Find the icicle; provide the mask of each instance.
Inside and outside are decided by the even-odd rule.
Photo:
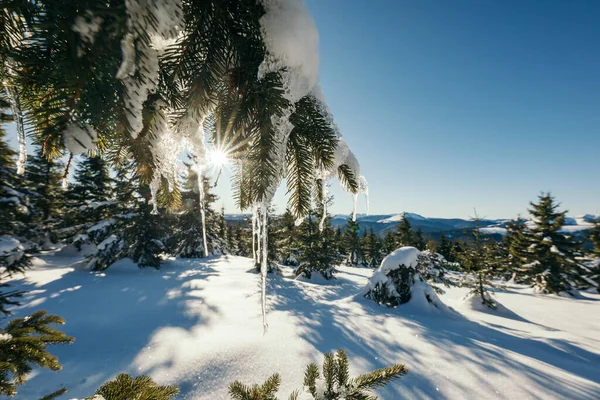
[[[366,214],[368,215],[370,211],[370,203],[369,194],[368,183],[365,177],[361,175],[359,179],[359,191],[365,195],[366,205]]]
[[[259,247],[259,243],[257,243],[258,228],[257,213],[257,206],[253,206],[252,213],[252,249],[253,261],[255,265],[259,260],[259,258],[257,252],[257,247]]]
[[[353,194],[353,208],[352,221],[356,221],[357,208],[357,204],[358,194]]]
[[[17,162],[17,174],[21,175],[25,173],[25,164],[27,159],[26,144],[23,116],[18,93],[16,88],[7,85],[7,93],[10,99],[11,109],[15,119],[19,149],[19,156]]]
[[[62,177],[62,188],[65,190],[67,190],[69,186],[68,175],[70,166],[72,161],[73,155],[73,153],[71,153],[68,160],[64,173]]]
[[[327,213],[327,195],[328,187],[327,182],[325,178],[321,178],[322,188],[322,205],[323,209],[322,212],[323,212],[321,220],[319,226],[319,231],[323,231]]]
[[[151,192],[151,203],[153,207],[152,214],[157,215],[158,213],[157,193],[158,189],[158,179],[155,178],[151,183],[149,186],[150,186]]]
[[[208,250],[206,232],[206,220],[205,209],[204,192],[203,177],[203,173],[202,166],[198,165],[196,169],[198,180],[198,187],[200,206],[201,215],[202,231],[204,254],[205,257],[208,257]]]
[[[261,303],[263,322],[263,334],[266,334],[268,330],[268,326],[266,314],[266,284],[268,267],[267,263],[268,261],[267,224],[268,220],[267,211],[267,202],[263,200],[260,211],[262,219],[261,223],[262,243],[262,251],[261,274]]]

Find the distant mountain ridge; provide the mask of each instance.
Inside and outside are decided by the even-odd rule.
[[[421,229],[429,238],[438,238],[443,232],[449,236],[460,236],[466,231],[475,228],[475,221],[471,219],[451,218],[431,218],[409,212],[403,212],[394,214],[357,214],[357,222],[362,230],[368,230],[372,228],[376,234],[383,235],[388,231],[394,231],[399,221],[405,216],[414,230]],[[600,216],[591,214],[587,214],[577,217],[567,217],[562,231],[573,233],[585,231],[593,227],[594,223]],[[504,218],[500,219],[484,219],[480,221],[482,233],[502,237],[506,232],[506,224],[514,219]],[[348,214],[338,214],[332,216],[332,226],[337,227],[344,227],[351,216]],[[238,223],[251,214],[226,214],[226,219],[233,223]],[[526,224],[533,224],[533,221],[526,220]]]

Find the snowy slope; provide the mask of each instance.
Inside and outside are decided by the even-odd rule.
[[[73,345],[52,347],[64,365],[61,372],[35,371],[30,381],[19,392],[18,399],[35,399],[66,384],[71,389],[62,399],[89,396],[101,383],[122,371],[134,374],[151,374],[158,382],[178,385],[182,391],[178,399],[226,399],[227,385],[236,378],[248,383],[262,382],[268,375],[278,371],[282,378],[281,398],[300,386],[305,365],[312,361],[319,361],[323,352],[342,348],[348,351],[353,375],[401,361],[411,370],[408,375],[379,392],[382,399],[415,398],[495,398],[594,399],[600,392],[600,319],[591,317],[600,313],[600,296],[588,295],[588,301],[533,294],[529,289],[517,286],[498,294],[499,301],[515,313],[507,318],[474,311],[463,304],[464,289],[452,289],[440,299],[461,313],[453,318],[418,314],[411,308],[390,309],[378,306],[359,295],[373,270],[341,266],[337,281],[323,285],[289,279],[292,270],[284,270],[285,277],[272,277],[269,282],[269,332],[263,337],[260,313],[258,275],[249,272],[252,260],[236,257],[205,260],[170,260],[159,270],[140,270],[125,259],[100,275],[83,270],[75,258],[46,255],[24,276],[15,277],[12,284],[30,292],[15,316],[22,316],[38,309],[45,309],[66,318],[65,331],[77,338]]]

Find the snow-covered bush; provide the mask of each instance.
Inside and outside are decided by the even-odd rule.
[[[348,357],[341,348],[335,355],[329,353],[325,353],[321,376],[318,364],[312,363],[307,366],[304,376],[304,386],[302,391],[295,391],[290,395],[289,400],[331,400],[354,399],[370,399],[374,400],[378,398],[372,395],[372,390],[385,385],[393,380],[405,375],[408,371],[404,365],[398,364],[388,367],[379,369],[352,379],[350,378]],[[229,393],[232,399],[239,400],[277,400],[276,394],[280,384],[280,377],[277,373],[266,379],[265,384],[249,386],[243,384],[238,381],[232,383],[229,388]]]
[[[7,273],[23,271],[25,268],[29,267],[31,263],[30,258],[25,252],[24,248],[20,241],[13,237],[5,235],[0,236],[0,273]]]
[[[445,276],[445,260],[441,255],[427,251],[422,252],[414,247],[402,247],[385,257],[380,266],[374,273],[367,284],[365,291],[365,297],[378,303],[393,307],[406,303],[412,300],[419,302],[425,301],[433,305],[437,308],[446,308],[436,295],[444,291],[436,284],[450,285],[450,281]]]

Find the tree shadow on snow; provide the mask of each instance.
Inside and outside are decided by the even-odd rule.
[[[21,305],[13,310],[13,317],[22,317],[39,310],[46,310],[65,319],[66,323],[61,329],[75,338],[74,344],[63,346],[52,346],[51,352],[57,355],[64,366],[59,373],[41,370],[32,376],[29,382],[20,389],[18,398],[38,398],[40,390],[44,394],[65,385],[69,387],[68,398],[89,396],[104,382],[120,372],[136,373],[131,368],[131,362],[157,332],[166,327],[189,329],[205,324],[220,313],[218,305],[207,304],[199,287],[201,282],[219,273],[213,266],[217,259],[192,260],[188,259],[169,260],[162,264],[160,271],[150,268],[140,269],[130,260],[121,260],[102,273],[96,273],[82,269],[80,260],[55,257],[47,259],[51,262],[42,268],[36,268],[36,273],[47,271],[50,276],[58,268],[70,268],[58,279],[39,285],[28,280],[28,275],[16,276],[11,284],[14,288],[28,292],[21,300]],[[57,387],[48,388],[40,386],[50,381]]]
[[[587,399],[595,397],[593,382],[599,382],[600,354],[593,353],[563,339],[550,339],[540,340],[524,337],[472,321],[460,315],[456,318],[430,316],[406,313],[401,306],[395,309],[379,306],[359,295],[335,301],[326,301],[307,294],[301,285],[284,279],[271,279],[269,283],[271,296],[269,302],[270,307],[275,310],[289,312],[298,319],[299,335],[321,353],[341,348],[347,350],[354,366],[358,366],[361,370],[353,373],[363,372],[398,362],[406,364],[410,371],[408,375],[378,391],[383,399],[405,396],[416,398],[445,398],[442,388],[452,387],[453,398],[458,391],[463,399],[474,395],[465,379],[455,380],[435,372],[438,364],[464,369],[461,374],[471,380],[476,380],[479,386],[485,386],[490,397],[502,397],[503,387],[495,387],[491,382],[506,371],[516,371],[530,383],[523,383],[513,379],[510,384],[533,398],[541,397],[541,388],[559,398],[576,398]],[[429,350],[402,344],[402,339],[408,335],[419,335],[429,346]],[[590,381],[590,385],[578,384],[571,379],[561,377],[560,373],[571,374]],[[515,358],[516,354],[548,365],[526,365]],[[435,365],[427,364],[431,359],[431,351],[440,352]],[[362,315],[369,315],[372,322],[358,317]],[[520,316],[519,321],[531,323]],[[474,364],[479,368],[468,368]]]

